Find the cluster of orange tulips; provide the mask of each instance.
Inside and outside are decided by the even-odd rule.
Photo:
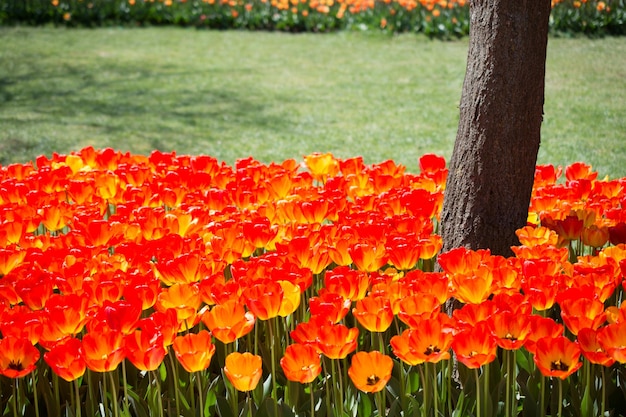
[[[624,410],[615,395],[626,373],[626,304],[622,304],[626,257],[626,179],[599,179],[589,166],[579,162],[561,170],[552,166],[538,166],[528,225],[518,231],[519,242],[510,258],[462,248],[439,254],[442,243],[437,231],[447,171],[443,157],[423,155],[417,175],[390,161],[366,166],[361,158],[338,159],[329,154],[310,154],[302,161],[263,164],[249,157],[229,166],[209,156],[184,156],[156,151],[146,156],[89,148],[67,155],[40,156],[34,163],[0,166],[0,402],[7,415],[214,415],[420,415],[424,416],[559,415],[597,415]],[[456,299],[457,309],[446,309]]]

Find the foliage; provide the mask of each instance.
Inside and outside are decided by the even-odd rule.
[[[51,23],[56,25],[75,26],[148,25],[170,25],[195,26],[200,28],[223,29],[275,30],[294,32],[325,32],[343,29],[380,30],[391,33],[416,32],[439,38],[453,38],[467,35],[469,28],[468,3],[464,0],[5,0],[0,6],[0,23],[9,24],[23,23],[38,25]],[[586,1],[554,0],[551,27],[554,32],[581,33],[590,35],[625,34],[625,9],[624,0],[590,0]]]
[[[537,166],[528,226],[518,231],[520,243],[511,259],[462,248],[439,254],[442,240],[436,233],[447,171],[443,157],[423,155],[418,175],[391,161],[366,166],[360,158],[338,159],[329,154],[310,154],[300,163],[292,159],[266,165],[251,158],[239,160],[231,167],[209,156],[154,152],[149,156],[86,148],[79,152],[0,167],[0,332],[0,398],[2,415],[182,416],[383,416],[599,416],[624,414],[623,387],[626,357],[626,304],[621,303],[626,265],[625,179],[602,179],[587,165],[578,162],[563,169],[549,165]],[[450,316],[442,311],[452,297],[464,305]],[[437,260],[444,271],[433,272]]]

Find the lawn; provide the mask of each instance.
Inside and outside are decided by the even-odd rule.
[[[410,34],[392,36],[376,33],[294,34],[239,31],[208,31],[174,28],[122,29],[64,29],[19,27],[0,30],[0,164],[28,161],[41,154],[66,153],[90,145],[148,154],[155,149],[186,154],[209,154],[228,163],[250,155],[264,162],[296,158],[316,151],[329,152],[343,158],[362,154],[367,164],[392,159],[416,171],[418,157],[425,153],[437,153],[449,159],[456,133],[459,102],[467,52],[467,40],[441,42]],[[566,164],[584,160],[605,175],[626,177],[626,38],[553,38],[549,41],[546,86],[546,104],[539,163]]]

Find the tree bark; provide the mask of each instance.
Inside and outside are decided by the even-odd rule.
[[[526,224],[540,138],[540,130],[543,117],[546,54],[548,38],[548,24],[551,7],[550,0],[470,0],[470,35],[467,65],[461,98],[459,127],[451,159],[441,218],[441,231],[444,243],[443,251],[462,246],[472,249],[490,249],[493,254],[511,255],[511,246],[518,244],[515,231]]]

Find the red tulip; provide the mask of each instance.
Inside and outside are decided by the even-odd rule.
[[[283,356],[280,361],[280,364],[285,376],[288,380],[303,383],[309,383],[315,380],[321,372],[321,368],[320,355],[316,349],[311,345],[293,344],[287,347]]]
[[[0,340],[0,374],[10,378],[20,378],[29,374],[36,368],[40,355],[39,351],[29,340],[12,336],[7,336]]]
[[[547,337],[542,338],[537,341],[535,356],[534,361],[538,368],[544,376],[553,377],[557,377],[561,379],[565,379],[570,375],[578,370],[583,364],[579,361],[580,355],[580,349],[577,343],[571,341],[565,337],[560,336],[555,338]]]
[[[123,334],[119,331],[110,329],[103,326],[96,331],[88,333],[82,337],[82,341],[84,357],[87,367],[93,371],[98,372],[106,372],[113,371],[125,359],[125,353],[123,345]]]
[[[86,365],[81,341],[75,338],[70,338],[53,346],[48,352],[44,353],[44,359],[53,372],[63,379],[69,382],[80,378],[84,373],[86,369]]]
[[[486,322],[480,322],[474,327],[469,329],[463,330],[455,335],[451,346],[456,355],[457,359],[466,366],[471,369],[480,367],[491,362],[496,358],[497,346],[496,340],[489,330]]]

